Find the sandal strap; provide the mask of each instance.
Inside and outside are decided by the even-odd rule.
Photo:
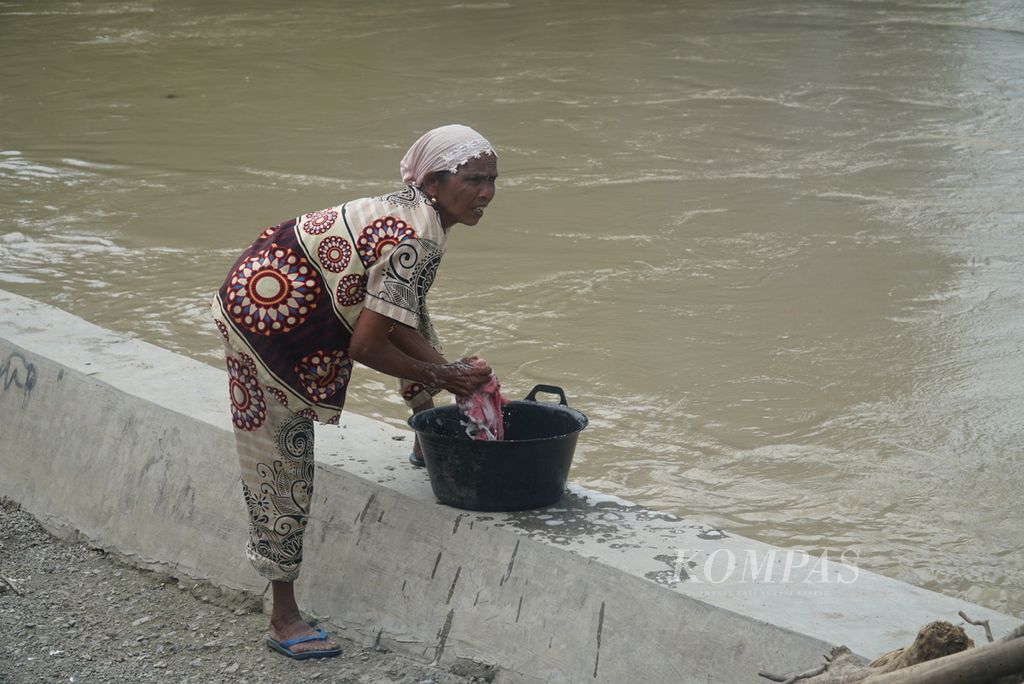
[[[327,640],[328,636],[322,629],[316,629],[314,634],[310,634],[279,642],[279,645],[286,648],[302,643],[314,641],[322,641]]]

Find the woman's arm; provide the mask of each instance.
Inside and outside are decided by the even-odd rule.
[[[406,378],[430,386],[440,387],[459,396],[468,396],[487,381],[491,373],[490,367],[478,368],[471,366],[472,358],[463,359],[455,363],[449,363],[429,345],[418,331],[365,307],[359,317],[350,343],[349,354],[355,360],[369,367],[392,376]]]
[[[432,347],[422,333],[411,327],[396,322],[390,319],[386,319],[393,325],[390,331],[390,337],[394,345],[405,354],[419,360],[442,365],[448,364],[447,360],[436,350]]]

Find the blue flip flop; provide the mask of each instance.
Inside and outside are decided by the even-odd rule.
[[[411,464],[418,467],[425,467],[425,461],[414,452],[409,455],[408,459]]]
[[[329,649],[302,651],[292,651],[291,647],[301,643],[316,641],[324,641],[328,639],[328,635],[321,629],[316,629],[316,633],[281,641],[274,640],[269,634],[263,638],[267,646],[290,658],[298,660],[335,657],[341,655],[342,651],[340,647]]]

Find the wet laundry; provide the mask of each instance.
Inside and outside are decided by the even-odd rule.
[[[504,436],[504,421],[502,407],[506,400],[501,397],[500,384],[496,375],[492,372],[488,381],[468,397],[461,397],[456,401],[461,414],[461,422],[466,428],[467,435],[474,439],[481,440],[502,440]],[[482,367],[487,365],[483,359],[477,359],[472,365]]]

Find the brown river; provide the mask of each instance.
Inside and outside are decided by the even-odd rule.
[[[102,325],[217,365],[221,344],[206,315],[206,302],[237,254],[264,227],[302,213],[399,187],[398,160],[420,133],[442,123],[465,122],[489,137],[501,153],[498,196],[477,228],[456,227],[430,301],[449,356],[481,353],[495,367],[509,396],[522,396],[538,383],[559,384],[592,422],[581,438],[571,478],[589,486],[781,546],[856,557],[865,568],[1021,616],[1024,612],[1024,353],[1024,5],[1016,0],[469,1],[456,3],[199,0],[0,0],[0,287],[55,305]],[[349,395],[349,409],[402,425],[407,414],[388,378],[362,368]]]

